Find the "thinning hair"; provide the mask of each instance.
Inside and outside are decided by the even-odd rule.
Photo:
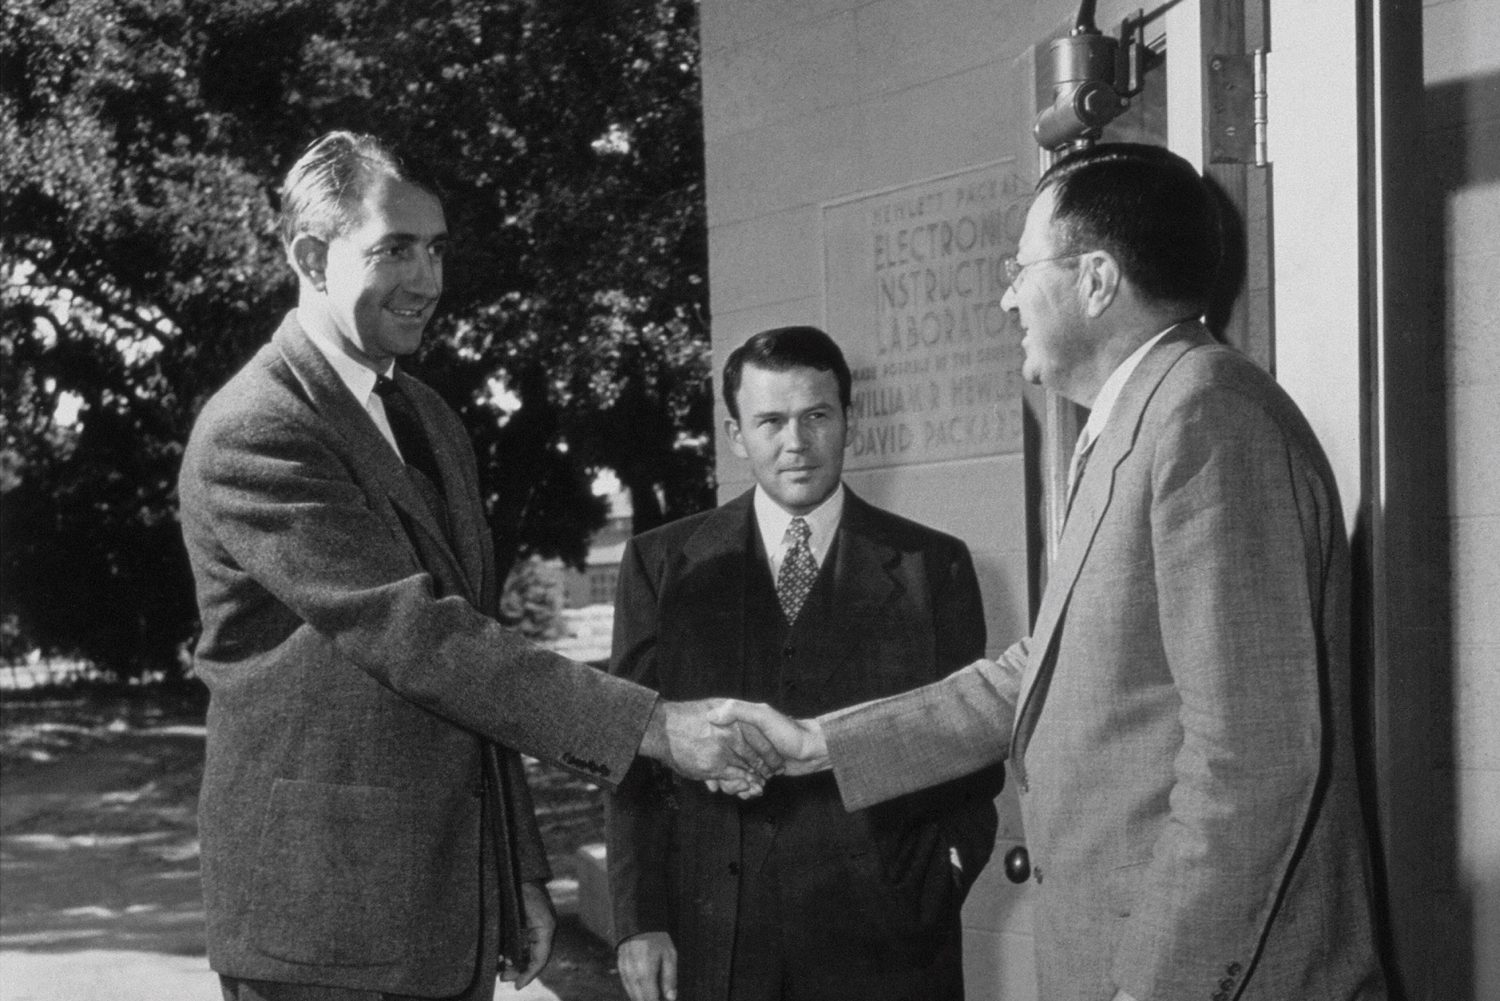
[[[422,164],[400,153],[391,145],[373,135],[344,131],[330,131],[311,143],[288,172],[281,190],[281,236],[287,246],[302,232],[326,241],[342,235],[358,223],[357,210],[376,179],[387,178],[414,184],[441,200],[441,191],[434,177]]]
[[[1037,186],[1038,192],[1050,189],[1054,192],[1053,223],[1065,245],[1060,251],[1075,253],[1097,248],[1109,251],[1144,298],[1153,302],[1179,304],[1200,311],[1208,305],[1224,254],[1221,219],[1213,191],[1188,161],[1160,146],[1128,143],[1101,143],[1062,158],[1044,173]]]
[[[740,418],[737,395],[742,379],[743,369],[747,364],[766,370],[779,372],[801,367],[833,372],[838,382],[840,404],[846,411],[852,402],[852,374],[839,346],[825,331],[813,326],[786,326],[766,330],[754,335],[732,352],[726,361],[723,373],[723,398],[731,416],[737,422]]]

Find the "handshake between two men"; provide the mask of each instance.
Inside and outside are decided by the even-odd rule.
[[[640,748],[641,754],[658,759],[685,777],[705,781],[711,789],[749,799],[760,795],[769,777],[783,773],[794,776],[808,774],[829,768],[826,743],[817,719],[793,720],[765,704],[724,698],[682,702],[658,701]]]

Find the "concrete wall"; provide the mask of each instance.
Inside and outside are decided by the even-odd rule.
[[[982,0],[871,0],[706,0],[701,6],[713,341],[717,360],[760,328],[791,323],[821,324],[841,343],[856,369],[878,371],[882,359],[872,326],[852,321],[842,251],[829,258],[829,243],[869,237],[860,227],[881,206],[946,198],[951,213],[957,183],[976,176],[1022,206],[1036,175],[1036,149],[1029,134],[1035,82],[1030,47],[1068,22],[1067,5],[1015,5]],[[950,455],[940,448],[870,464],[852,455],[848,483],[865,498],[965,538],[974,554],[986,601],[991,652],[996,652],[1027,629],[1028,597],[1025,471],[1018,433]],[[1005,794],[997,854],[964,910],[971,998],[1027,999],[1036,996],[1026,895],[1001,876],[1000,856],[1022,839],[1017,804]],[[966,412],[982,422],[999,410],[1018,422],[1021,406],[1014,359],[964,350],[951,358],[1003,400]],[[733,497],[752,482],[720,436],[718,471],[722,498]],[[947,369],[932,378],[940,409],[960,406]],[[1021,218],[1014,214],[1006,248],[988,247],[992,263],[1013,250]],[[1012,332],[993,330],[991,342],[1019,350]]]

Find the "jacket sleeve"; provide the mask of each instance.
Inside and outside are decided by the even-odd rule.
[[[933,683],[899,694],[850,707],[818,717],[826,738],[830,760],[846,809],[859,809],[965,775],[1003,760],[1009,749],[1020,678],[1026,662],[1028,642],[1024,640],[1012,646],[996,661],[978,660]]]
[[[1111,973],[1117,985],[1140,998],[1189,996],[1221,977],[1227,962],[1249,967],[1276,908],[1316,806],[1328,740],[1322,708],[1324,686],[1318,603],[1338,521],[1329,511],[1338,504],[1315,459],[1285,434],[1263,407],[1238,392],[1219,392],[1190,398],[1169,415],[1153,456],[1151,525],[1159,622],[1166,662],[1178,698],[1181,734],[1167,812],[1115,954]]]
[[[439,597],[392,514],[376,510],[389,499],[371,496],[353,476],[339,433],[310,414],[293,416],[273,402],[265,407],[205,411],[186,451],[180,485],[183,530],[200,579],[200,591],[219,616],[259,617],[264,628],[234,630],[271,649],[309,628],[331,641],[340,656],[400,696],[456,724],[505,745],[582,771],[594,780],[617,784],[633,759],[655,700],[655,693],[537,647],[457,596]],[[240,659],[258,656],[254,649],[215,647],[206,621],[201,656]]]
[[[670,775],[654,761],[639,759],[626,775],[623,783],[606,798],[606,845],[616,943],[643,932],[669,930],[668,851],[673,821],[673,785]],[[627,542],[622,558],[615,607],[611,673],[652,689],[660,689],[657,656],[657,636],[659,575],[649,571],[636,539]]]

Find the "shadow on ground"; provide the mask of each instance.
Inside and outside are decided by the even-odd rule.
[[[153,698],[113,695],[5,701],[0,739],[3,787],[0,791],[0,875],[6,888],[0,906],[0,947],[55,950],[118,949],[177,954],[203,954],[195,810],[203,756],[202,705],[196,694],[172,690]]]
[[[67,1001],[83,996],[71,979],[17,993],[16,978],[67,975],[90,984],[103,968],[133,980],[154,969],[157,976],[205,975],[196,811],[204,748],[204,695],[192,686],[153,686],[149,689],[95,689],[49,696],[8,694],[0,704],[0,948],[5,1001],[50,998]],[[558,942],[542,982],[563,1001],[623,1001],[611,949],[582,927],[576,915],[576,874],[571,856],[579,845],[601,838],[602,806],[595,787],[561,770],[534,763],[532,773],[539,817],[557,877],[552,888],[560,910]],[[66,967],[46,961],[69,954]],[[516,997],[504,986],[497,997]]]

